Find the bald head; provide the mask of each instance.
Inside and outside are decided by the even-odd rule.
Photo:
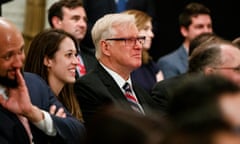
[[[9,87],[13,87],[17,85],[16,76],[16,70],[22,68],[25,57],[24,50],[24,41],[21,33],[14,24],[5,18],[1,17],[0,18],[0,67],[0,84]]]
[[[21,41],[23,41],[22,35],[21,33],[14,24],[7,19],[3,17],[0,17],[0,35],[1,33],[0,42],[0,46],[5,43],[8,42],[12,41],[14,37],[15,38],[16,38],[20,40]]]
[[[208,74],[218,74],[230,79],[231,80],[235,82],[240,86],[240,51],[238,47],[234,45],[231,41],[225,40],[220,40],[218,41],[212,41],[208,43],[204,43],[198,46],[193,52],[190,57],[189,62],[189,72],[194,72]]]
[[[13,22],[11,22],[7,19],[4,17],[0,17],[0,23],[1,27],[5,27],[3,26],[8,27],[10,26],[8,25],[15,25],[11,23]]]

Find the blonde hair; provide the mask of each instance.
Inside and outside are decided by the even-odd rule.
[[[133,15],[135,18],[135,23],[137,27],[137,28],[139,31],[145,28],[145,24],[150,21],[151,23],[152,19],[151,16],[150,16],[146,13],[142,11],[133,9],[129,10],[127,10],[122,13],[125,13],[131,15]],[[142,62],[143,64],[147,64],[151,59],[152,61],[152,57],[149,54],[147,50],[143,49],[142,54]]]

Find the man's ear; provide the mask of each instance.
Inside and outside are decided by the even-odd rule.
[[[183,37],[186,37],[188,35],[188,31],[186,27],[182,26],[180,27],[180,31]]]
[[[108,43],[104,40],[101,40],[100,43],[100,48],[102,49],[102,53],[105,55],[109,55],[108,56],[110,55],[110,50],[109,52],[110,47]]]
[[[56,16],[55,16],[53,17],[52,18],[52,23],[54,28],[59,28],[57,29],[62,28],[62,22],[60,18]]]

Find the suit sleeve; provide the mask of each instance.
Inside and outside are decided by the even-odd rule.
[[[50,137],[44,134],[39,129],[35,128],[33,132],[35,135],[34,139],[37,141],[44,141],[44,139],[49,139],[54,143],[59,144],[64,143],[71,144],[80,143],[84,140],[85,134],[85,128],[83,124],[75,118],[71,116],[67,110],[65,109],[67,116],[66,118],[62,118],[51,115],[54,125],[57,131],[57,135],[52,137]],[[64,107],[57,99],[55,95],[52,92],[49,87],[45,82],[44,80],[43,80],[37,75],[29,73],[25,73],[24,76],[29,92],[32,103],[38,107],[43,110],[48,111],[51,105],[55,105],[58,107],[56,108]]]
[[[165,86],[163,82],[158,82],[153,88],[151,94],[151,96],[153,100],[156,103],[159,110],[164,113],[167,113],[168,106],[169,104],[168,91],[167,91]]]
[[[161,69],[165,79],[176,76],[176,75],[180,75],[179,74],[178,70],[174,67],[176,66],[174,66],[166,60],[164,59],[160,59],[157,63],[157,64],[159,68],[160,69]]]
[[[82,79],[81,79],[77,81],[74,86],[74,90],[77,96],[78,101],[80,104],[81,109],[83,114],[83,118],[85,122],[85,125],[87,125],[91,120],[95,114],[102,105],[108,101],[111,102],[103,95],[107,95],[106,94],[102,94],[107,91],[105,87],[102,86],[98,80],[98,79],[86,81]],[[91,83],[94,82],[95,82],[95,84]],[[100,85],[95,85],[98,84]]]
[[[65,118],[61,118],[54,115],[51,115],[51,116],[53,120],[54,125],[57,131],[57,136],[59,136],[67,143],[70,144],[81,143],[84,141],[85,135],[85,128],[83,124],[75,118],[71,116],[69,112],[65,109],[66,114],[67,112],[67,117]],[[58,106],[56,107],[63,107],[61,103],[57,100],[56,100],[55,96],[54,96],[51,101],[51,104],[54,104]],[[54,141],[56,143],[63,143],[59,141],[58,142],[58,138],[56,137]]]

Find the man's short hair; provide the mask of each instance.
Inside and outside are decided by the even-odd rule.
[[[48,22],[51,27],[53,27],[52,18],[55,16],[62,20],[63,16],[62,8],[64,7],[73,9],[74,8],[79,7],[83,7],[82,1],[80,0],[62,0],[58,1],[51,5],[51,6],[48,11]]]
[[[186,6],[183,10],[179,16],[179,25],[182,26],[183,26],[187,28],[192,22],[191,18],[194,16],[196,16],[200,14],[205,14],[210,16],[211,14],[211,12],[209,8],[208,8],[204,5],[199,3],[193,2],[186,5]]]

